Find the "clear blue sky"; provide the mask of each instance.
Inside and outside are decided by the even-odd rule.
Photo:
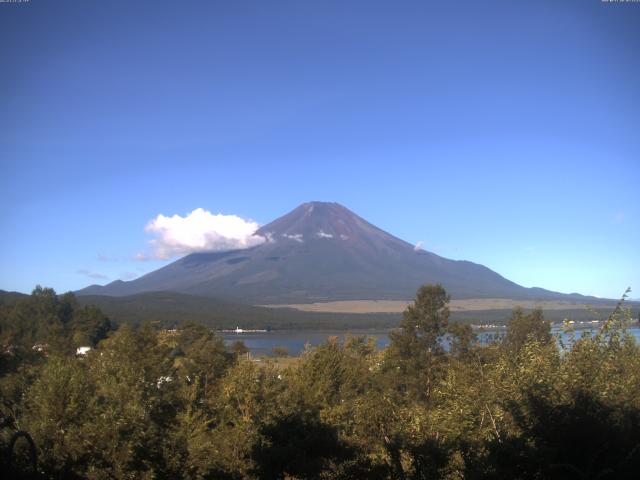
[[[234,214],[264,224],[309,200],[337,201],[391,233],[441,255],[480,262],[522,285],[617,298],[628,285],[636,288],[631,297],[640,297],[640,3],[606,3],[596,0],[410,2],[342,1],[91,1],[34,0],[19,4],[0,4],[0,289],[28,292],[38,283],[63,291],[143,274],[169,261],[136,261],[134,255],[147,251],[150,237],[144,226],[159,214],[183,216],[199,207],[214,213]]]

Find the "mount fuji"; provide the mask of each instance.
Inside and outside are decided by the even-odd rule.
[[[340,204],[323,202],[309,202],[299,206],[292,211],[257,230],[255,234],[266,239],[262,244],[248,249],[219,252],[192,253],[168,265],[132,281],[116,281],[104,286],[93,285],[77,292],[81,295],[125,296],[148,292],[174,292],[253,304],[309,303],[342,300],[398,300],[411,299],[420,285],[440,282],[455,299],[482,298],[499,298],[523,300],[577,300],[587,298],[577,294],[568,295],[537,288],[526,288],[477,263],[448,259],[420,249],[376,227]]]

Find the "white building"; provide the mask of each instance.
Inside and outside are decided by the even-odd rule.
[[[93,347],[87,346],[82,346],[77,348],[76,353],[77,356],[85,356],[92,348]]]

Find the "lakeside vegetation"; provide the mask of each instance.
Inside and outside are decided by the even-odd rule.
[[[623,329],[631,314],[621,300],[594,336],[584,336],[565,348],[551,335],[550,323],[541,310],[513,310],[504,339],[484,346],[476,342],[471,326],[450,322],[449,297],[441,286],[423,286],[405,312],[399,328],[391,334],[390,346],[380,351],[365,337],[351,337],[340,343],[336,338],[283,363],[250,361],[241,343],[226,347],[222,339],[203,326],[188,322],[172,333],[150,323],[117,326],[98,307],[80,304],[72,294],[57,296],[52,289],[36,288],[32,294],[0,306],[0,389],[3,413],[15,416],[18,426],[32,434],[39,452],[39,475],[43,478],[336,479],[635,478],[640,467],[640,347]],[[445,334],[451,337],[451,349],[445,352],[440,341]],[[77,346],[95,347],[86,355],[76,355]]]

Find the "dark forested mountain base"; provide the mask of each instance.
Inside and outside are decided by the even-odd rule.
[[[152,292],[120,297],[101,295],[89,295],[76,297],[79,305],[94,305],[100,308],[114,323],[136,325],[146,322],[153,322],[160,327],[172,328],[184,322],[195,322],[217,330],[240,327],[249,328],[287,330],[347,330],[393,328],[397,327],[402,317],[402,313],[361,313],[313,312],[297,310],[290,308],[269,308],[254,306],[217,299],[170,292]],[[616,303],[609,301],[592,308],[572,308],[548,310],[544,313],[548,319],[555,322],[560,322],[567,318],[577,321],[592,320],[596,318],[605,318]],[[506,325],[512,310],[502,309],[492,310],[456,311],[451,313],[451,320],[468,324],[483,324]],[[0,305],[13,303],[26,295],[17,293],[0,291]],[[640,302],[629,302],[636,311],[640,308]]]

